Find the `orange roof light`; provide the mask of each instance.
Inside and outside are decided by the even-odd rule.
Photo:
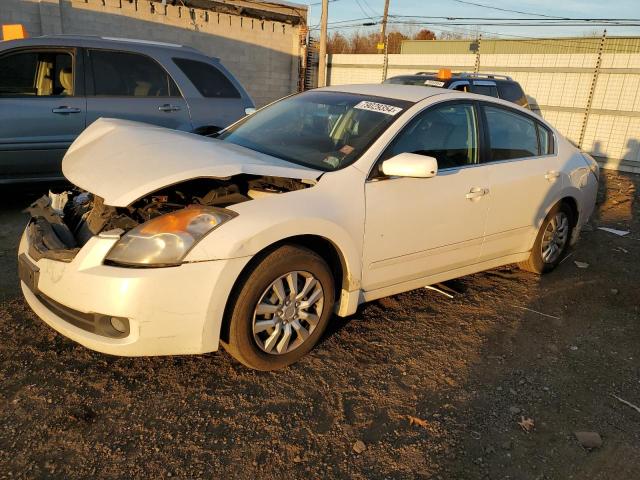
[[[22,24],[7,24],[2,26],[2,40],[10,40],[27,38],[28,36],[26,30]]]
[[[452,73],[450,69],[444,68],[442,68],[438,70],[437,78],[447,80],[452,78]]]

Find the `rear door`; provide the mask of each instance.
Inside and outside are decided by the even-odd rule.
[[[97,49],[87,49],[86,61],[87,69],[87,126],[100,117],[128,119],[191,132],[192,128],[188,107],[173,79],[159,63],[150,57],[137,53]]]
[[[61,176],[61,160],[68,147],[85,127],[86,101],[83,90],[82,57],[75,48],[30,48],[9,52],[0,56],[0,179],[30,179],[42,177]]]
[[[558,158],[554,153],[553,136],[550,131],[533,117],[502,105],[483,103],[482,110],[487,133],[488,149],[486,156],[491,192],[485,238],[481,260],[487,260],[523,252],[530,249],[538,229],[548,210],[559,198],[562,189],[561,166]]]

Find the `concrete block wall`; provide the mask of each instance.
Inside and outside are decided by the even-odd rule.
[[[24,25],[29,35],[34,36],[43,35],[42,31],[40,9],[39,2],[26,2],[22,0],[0,0],[0,24],[12,24],[19,23]]]
[[[23,23],[31,36],[56,33],[113,36],[177,43],[194,47],[208,55],[220,58],[224,65],[234,74],[247,90],[259,107],[296,91],[298,82],[300,47],[299,37],[300,27],[284,23],[184,7],[167,5],[147,0],[0,0],[0,23]]]
[[[597,157],[605,168],[609,168],[640,173],[640,54],[607,52],[603,54],[589,113],[586,113],[597,60],[597,53],[491,54],[482,54],[479,72],[509,75],[521,84],[533,109],[553,125],[564,135],[575,143],[579,143],[583,125],[585,129],[582,148]],[[356,83],[380,83],[383,73],[383,55],[342,54],[329,56],[328,85]],[[400,54],[388,56],[387,77],[424,71],[433,71],[444,66],[455,71],[473,71],[476,59],[476,54],[431,54]]]

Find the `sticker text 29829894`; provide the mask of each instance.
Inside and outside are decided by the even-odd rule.
[[[368,101],[362,101],[352,108],[371,111],[385,114],[390,115],[395,115],[402,111],[402,108],[380,103]]]

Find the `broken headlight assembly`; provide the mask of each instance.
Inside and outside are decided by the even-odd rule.
[[[236,216],[235,212],[221,208],[201,206],[192,206],[156,217],[132,229],[123,235],[106,256],[106,261],[129,266],[174,266],[180,264],[191,248],[209,232]]]

